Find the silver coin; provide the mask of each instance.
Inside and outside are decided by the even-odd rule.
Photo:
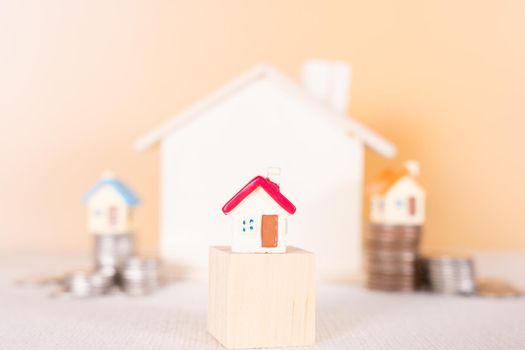
[[[427,256],[425,259],[427,266],[427,270],[429,283],[432,290],[439,293],[456,294],[464,294],[469,295],[476,292],[475,273],[474,264],[471,258],[467,256],[440,255],[436,256]]]
[[[134,255],[134,242],[133,235],[129,234],[116,234],[112,235],[95,235],[94,250],[94,257],[96,268],[105,268],[109,267],[120,268],[128,257]]]
[[[136,296],[149,294],[159,287],[163,282],[161,270],[161,265],[159,259],[155,258],[143,258],[134,256],[127,259],[122,272],[122,286],[124,291],[129,294]]]
[[[89,271],[79,270],[70,274],[66,280],[65,286],[65,290],[71,294],[74,298],[84,298],[102,295],[107,293],[113,284],[112,279],[96,271]]]

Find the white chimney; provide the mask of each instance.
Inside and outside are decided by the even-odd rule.
[[[281,168],[277,167],[268,167],[267,170],[267,178],[271,180],[273,182],[278,185],[280,185],[280,182]]]
[[[405,168],[411,176],[416,177],[418,177],[420,174],[420,166],[418,161],[412,160],[408,160],[404,162],[404,166]]]
[[[351,69],[348,63],[341,61],[309,60],[303,64],[302,71],[302,78],[303,84],[307,91],[315,97],[326,104],[330,108],[337,113],[346,115],[348,106],[351,81]]]

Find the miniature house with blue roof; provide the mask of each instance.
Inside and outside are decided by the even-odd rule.
[[[88,229],[92,234],[126,234],[132,232],[132,214],[133,208],[140,203],[140,199],[125,185],[111,174],[106,172],[102,177],[85,195],[83,200],[87,207]]]

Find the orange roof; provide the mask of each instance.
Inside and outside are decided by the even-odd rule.
[[[405,176],[410,176],[409,172],[404,168],[392,169],[394,168],[389,168],[380,173],[374,180],[367,185],[367,193],[370,195],[382,195],[386,193],[397,181]]]

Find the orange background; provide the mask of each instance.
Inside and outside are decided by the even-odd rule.
[[[131,147],[133,140],[259,61],[271,63],[297,79],[302,60],[313,57],[352,61],[354,71],[350,111],[352,115],[396,143],[401,151],[398,159],[419,158],[428,192],[428,220],[424,245],[428,247],[469,247],[481,249],[524,249],[525,243],[522,215],[525,192],[525,137],[521,136],[525,127],[525,21],[525,3],[521,0],[494,1],[418,0],[327,1],[36,1],[1,1],[0,6],[0,194],[0,247],[6,249],[87,251],[90,242],[84,227],[84,210],[80,198],[106,168],[112,169],[141,194],[145,204],[136,212],[143,251],[155,248],[158,234],[159,151],[136,154]],[[366,165],[368,179],[389,163],[369,151]]]

